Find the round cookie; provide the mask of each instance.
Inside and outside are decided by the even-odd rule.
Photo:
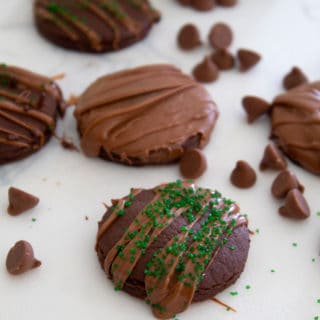
[[[99,53],[118,50],[141,40],[147,35],[155,22],[159,21],[160,17],[159,12],[152,8],[147,0],[110,0],[106,1],[92,0],[57,0],[53,1],[47,0],[36,0],[34,4],[34,13],[36,25],[38,30],[45,38],[59,46],[69,49],[80,51]]]
[[[192,148],[203,148],[208,142],[218,116],[217,107],[206,90],[202,86],[173,66],[169,65],[150,65],[120,72],[100,78],[89,87],[82,95],[77,102],[75,113],[81,138],[81,145],[85,155],[94,157],[99,156],[105,159],[130,165],[161,164],[173,162],[179,160],[183,154],[185,149]]]
[[[272,136],[282,150],[294,161],[306,169],[316,174],[320,174],[320,82],[315,82],[310,84],[300,86],[276,97],[273,102],[271,115],[272,125]]]
[[[129,195],[121,199],[114,200],[99,224],[96,247],[99,260],[106,274],[114,283],[116,289],[124,291],[139,298],[146,299],[147,303],[151,305],[153,312],[157,318],[168,319],[183,311],[193,302],[202,301],[211,298],[235,282],[239,277],[244,268],[247,258],[250,242],[246,218],[239,213],[239,207],[232,201],[223,197],[219,192],[208,189],[199,188],[190,183],[178,181],[173,183],[164,184],[149,190],[143,189],[132,189]]]
[[[24,158],[34,153],[43,147],[46,142],[50,139],[54,130],[56,123],[57,114],[62,105],[62,95],[58,86],[50,79],[41,75],[16,67],[3,64],[0,67],[0,164],[3,164]]]

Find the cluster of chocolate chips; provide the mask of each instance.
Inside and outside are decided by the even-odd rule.
[[[179,3],[184,6],[189,6],[199,11],[208,11],[213,9],[217,6],[230,7],[235,6],[238,2],[238,0],[178,0]]]
[[[249,70],[259,62],[261,58],[260,54],[254,51],[246,49],[239,49],[235,57],[228,49],[232,43],[233,39],[233,33],[231,28],[225,23],[216,23],[210,30],[208,38],[210,44],[214,51],[210,56],[206,56],[201,62],[194,67],[193,71],[193,75],[196,80],[200,82],[207,83],[213,82],[217,80],[219,76],[219,72],[233,69],[238,63],[238,67],[241,72],[245,72]],[[186,24],[180,30],[177,37],[177,41],[180,48],[187,51],[191,50],[202,45],[200,33],[197,27],[193,24]]]
[[[13,275],[18,275],[40,266],[41,262],[35,258],[32,246],[28,241],[20,240],[11,248],[7,255],[6,262],[6,267],[8,272]],[[15,216],[19,215],[37,206],[39,202],[39,198],[22,190],[12,187],[8,191],[9,206],[7,210],[8,214]]]
[[[279,213],[284,216],[299,219],[304,219],[310,217],[310,209],[307,202],[303,196],[304,188],[298,180],[296,176],[287,169],[287,163],[281,152],[275,144],[271,143],[265,148],[263,157],[260,166],[261,171],[270,169],[272,170],[281,171],[275,179],[271,187],[271,192],[274,197],[278,199],[285,199],[284,205],[279,208]]]

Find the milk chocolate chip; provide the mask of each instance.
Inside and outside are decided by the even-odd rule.
[[[256,180],[256,174],[253,168],[245,161],[240,160],[236,163],[236,167],[233,170],[230,177],[232,184],[239,188],[249,188],[253,186],[255,184]]]
[[[26,241],[21,240],[16,243],[10,250],[7,256],[6,263],[6,267],[8,272],[13,275],[18,275],[23,273],[27,271],[40,266],[41,262],[34,257],[34,253],[31,244]]]
[[[270,109],[271,105],[266,101],[265,100],[258,97],[252,96],[245,96],[242,101],[242,103],[243,107],[247,114],[247,119],[248,123],[252,123],[253,122],[259,117],[263,114],[268,112]]]
[[[308,204],[300,191],[296,189],[290,190],[286,198],[284,206],[279,209],[279,213],[284,216],[287,217],[299,219],[305,219],[309,217],[310,215],[310,209]]]
[[[208,11],[212,9],[216,6],[216,0],[191,0],[191,6],[197,10],[202,11]]]
[[[246,49],[241,49],[239,50],[238,50],[237,54],[239,61],[240,65],[239,67],[241,72],[245,72],[249,70],[255,66],[261,59],[261,55],[258,53],[254,51]]]
[[[201,45],[200,34],[198,29],[195,25],[191,24],[185,24],[181,29],[178,34],[178,38],[177,39],[179,47],[184,50],[190,50]]]
[[[207,83],[213,82],[217,80],[219,75],[219,70],[217,66],[213,63],[209,57],[205,57],[205,58],[200,64],[196,65],[194,69],[193,70],[193,75],[196,80],[200,82]]]
[[[234,6],[237,4],[238,0],[217,0],[217,4],[221,6],[229,7]]]
[[[231,44],[233,39],[233,34],[231,29],[227,24],[223,23],[216,23],[212,28],[209,34],[209,41],[212,47],[216,49],[224,49],[228,48]]]
[[[199,149],[190,149],[184,152],[184,154],[180,161],[180,171],[183,176],[184,177],[188,179],[194,179],[198,178],[203,175],[207,167],[207,163],[206,158],[202,151]]]
[[[35,207],[39,202],[39,198],[36,197],[26,192],[16,188],[12,187],[10,187],[8,191],[9,205],[7,211],[9,215],[15,216],[20,214]]]
[[[287,90],[289,90],[303,84],[308,83],[308,79],[306,75],[303,73],[301,69],[297,67],[293,67],[290,72],[286,75],[285,76],[283,80],[283,87]]]
[[[288,170],[281,171],[274,181],[271,188],[271,191],[274,197],[279,198],[285,198],[289,191],[293,189],[297,189],[302,192],[304,191],[304,187],[300,184],[296,176]]]
[[[270,142],[265,149],[264,153],[263,158],[260,163],[260,170],[272,169],[275,170],[283,170],[287,167],[287,163],[283,156],[281,152],[275,144],[271,143]]]
[[[233,55],[225,49],[218,49],[220,50],[216,50],[211,56],[212,61],[215,63],[220,70],[229,70],[233,68],[235,64],[235,59]]]

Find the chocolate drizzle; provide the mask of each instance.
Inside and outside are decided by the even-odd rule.
[[[16,67],[3,65],[0,68],[0,164],[25,157],[39,149],[44,145],[51,135],[51,132],[55,126],[57,111],[60,106],[62,97],[59,88],[48,78],[39,75]]]
[[[52,23],[68,38],[73,41],[78,48],[85,50],[97,52],[103,52],[108,50],[107,35],[110,31],[113,33],[112,48],[115,50],[124,46],[122,37],[138,40],[145,33],[146,25],[150,26],[159,20],[160,16],[158,12],[152,8],[147,0],[74,0],[70,1],[60,0],[53,1],[49,0],[37,0],[34,9],[38,25],[43,21]],[[48,30],[42,30],[39,26],[39,30],[45,35]],[[143,21],[142,16],[146,17],[146,22]],[[83,48],[82,40],[86,43]]]
[[[247,220],[239,214],[239,208],[231,200],[223,198],[220,193],[197,187],[189,183],[177,181],[178,182],[161,185],[152,190],[153,196],[137,213],[116,243],[110,249],[104,259],[104,269],[106,273],[114,282],[116,289],[122,289],[133,271],[149,249],[167,229],[179,219],[184,218],[185,223],[181,225],[177,233],[168,237],[165,245],[158,248],[147,263],[144,271],[145,277],[146,300],[151,306],[155,316],[162,319],[168,319],[185,310],[190,304],[199,285],[203,279],[207,268],[213,263],[221,247],[228,243],[228,238],[236,228],[247,225]],[[132,201],[144,190],[132,190],[129,196],[121,200],[115,202],[109,214],[99,225],[97,244],[97,250],[99,250],[99,241],[119,218],[128,213],[123,208],[130,208]]]
[[[272,135],[286,154],[292,159],[313,173],[320,174],[320,82],[316,82],[309,84],[300,86],[276,97],[273,103],[272,112]]]
[[[205,89],[173,66],[167,65],[152,65],[108,75],[99,79],[87,89],[85,93],[79,98],[75,112],[75,116],[78,121],[78,126],[81,137],[81,146],[87,156],[99,156],[103,149],[109,159],[122,162],[128,164],[135,164],[134,159],[139,159],[140,164],[172,162],[180,158],[183,153],[183,143],[191,137],[199,137],[198,146],[202,148],[206,145],[218,115],[216,106]],[[160,150],[167,155],[165,160],[156,152]],[[149,161],[152,154],[153,159]]]

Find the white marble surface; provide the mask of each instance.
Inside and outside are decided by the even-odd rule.
[[[205,38],[209,27],[216,21],[225,21],[235,29],[235,40],[232,50],[245,46],[263,52],[263,61],[246,76],[233,71],[222,74],[219,82],[208,86],[222,113],[211,141],[205,150],[210,168],[198,182],[203,185],[219,189],[226,195],[238,200],[244,212],[249,213],[251,229],[260,228],[260,234],[253,237],[247,266],[240,280],[231,288],[219,295],[220,299],[237,309],[237,313],[228,312],[212,302],[196,304],[178,318],[185,320],[197,319],[264,320],[311,320],[320,313],[320,305],[316,301],[320,297],[319,238],[320,217],[315,214],[320,210],[319,195],[319,178],[290,163],[290,167],[306,187],[305,195],[311,206],[312,216],[305,222],[295,222],[280,217],[276,212],[280,204],[272,198],[269,192],[275,173],[259,173],[257,185],[251,191],[240,191],[229,184],[228,176],[236,160],[245,158],[257,169],[270,129],[266,118],[249,127],[239,102],[245,94],[257,94],[270,100],[281,88],[281,77],[294,65],[298,65],[313,79],[319,79],[320,61],[320,0],[240,0],[240,5],[233,9],[218,9],[210,13],[199,13],[179,7],[171,0],[153,0],[163,13],[163,20],[151,33],[147,40],[122,52],[97,56],[70,52],[53,46],[37,35],[32,22],[31,0],[0,0],[0,61],[25,67],[49,75],[65,72],[66,76],[60,83],[66,96],[79,93],[97,77],[106,73],[146,63],[165,62],[174,63],[188,73],[210,48],[203,48],[191,53],[183,53],[176,48],[175,40],[176,32],[183,23],[192,21],[198,24]],[[104,210],[101,202],[126,194],[131,186],[150,187],[162,182],[180,178],[177,166],[130,168],[93,159],[63,149],[53,139],[41,152],[23,161],[0,167],[0,320],[107,319],[152,319],[149,308],[142,302],[121,293],[115,293],[99,267],[94,250],[95,235],[98,221]],[[14,242],[24,238],[33,244],[36,254],[43,263],[41,268],[16,278],[8,275],[4,266],[7,251]],[[14,218],[6,215],[7,189],[13,185],[29,191],[41,197],[41,203],[36,209],[22,216]],[[70,110],[59,130],[76,139],[75,124]],[[229,291],[239,291],[238,296],[230,296]],[[298,247],[293,247],[292,242],[298,242]],[[244,288],[250,284],[250,291]]]

